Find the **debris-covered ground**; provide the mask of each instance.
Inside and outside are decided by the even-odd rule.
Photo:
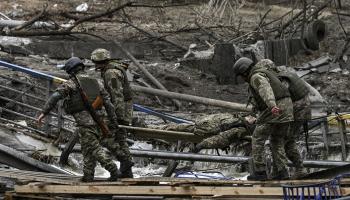
[[[270,41],[264,44],[295,39],[306,36],[308,31],[307,26],[315,16],[326,25],[326,30],[318,49],[301,48],[293,55],[278,50],[284,46],[273,46],[275,59],[285,60],[284,64],[297,70],[307,82],[319,91],[328,104],[321,104],[321,111],[349,112],[350,103],[349,77],[350,67],[350,50],[348,50],[350,38],[350,2],[342,1],[342,7],[338,8],[333,1],[303,1],[309,4],[304,5],[299,1],[271,1],[264,3],[253,1],[239,1],[219,0],[197,1],[190,0],[180,1],[141,1],[134,3],[123,1],[107,1],[97,0],[85,2],[81,0],[67,1],[20,0],[16,1],[3,0],[0,4],[0,12],[13,20],[39,21],[46,22],[55,27],[36,29],[30,25],[23,27],[11,27],[0,20],[0,59],[12,63],[64,78],[68,77],[56,66],[64,64],[65,60],[71,56],[80,56],[88,66],[88,73],[98,77],[89,56],[93,48],[102,47],[111,50],[114,57],[123,59],[130,62],[131,80],[133,84],[154,86],[136,65],[132,63],[113,44],[112,40],[118,40],[127,49],[170,91],[238,103],[247,103],[247,86],[236,81],[231,75],[231,63],[240,55],[250,55],[257,52],[256,43],[261,40]],[[180,109],[176,110],[171,100],[141,93],[134,93],[134,103],[154,108],[191,120],[199,116],[220,112],[231,112],[226,109],[183,101]],[[150,161],[141,158],[135,172],[141,176],[162,174],[166,164],[162,160]],[[20,72],[14,72],[1,67],[1,75],[9,76],[16,80],[26,81],[46,87],[47,83],[31,77]],[[174,150],[174,145],[166,146],[164,141],[152,141],[133,144],[135,148],[150,148]],[[196,164],[195,169],[220,169],[228,175],[234,171],[229,164]],[[149,124],[165,124],[162,120],[139,113],[135,113],[136,117],[142,118]],[[17,81],[0,80],[1,85],[22,88],[25,86]],[[21,96],[21,100],[41,108],[44,102]],[[19,107],[8,105],[7,101],[0,100],[0,105],[22,113],[27,111]],[[27,87],[32,94],[45,96],[47,91]],[[16,95],[2,88],[0,92],[11,99]],[[12,115],[4,113],[2,117],[17,119]],[[228,46],[223,45],[224,50],[219,51],[218,46],[228,43]],[[304,143],[300,141],[301,150],[305,151]],[[33,117],[38,113],[28,110]],[[233,149],[229,154],[238,155]],[[264,55],[268,55],[267,50],[266,44]],[[215,149],[207,152],[215,154]],[[184,163],[185,167],[192,163]],[[36,126],[32,120],[32,126]]]

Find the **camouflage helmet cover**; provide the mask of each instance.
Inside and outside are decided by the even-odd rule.
[[[96,49],[92,52],[91,56],[91,60],[95,62],[105,61],[106,60],[110,60],[111,58],[111,56],[110,51],[109,51],[105,49],[100,48]]]
[[[241,57],[243,58],[238,59],[235,63],[233,67],[234,73],[237,75],[241,75],[245,73],[254,62],[250,59],[246,57]]]

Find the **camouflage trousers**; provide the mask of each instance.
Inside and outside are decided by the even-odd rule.
[[[124,120],[125,121],[129,124],[124,124],[127,125],[131,124],[133,116],[133,101],[131,100],[128,101],[126,101],[124,105],[125,105],[125,109]]]
[[[130,161],[132,160],[130,152],[129,147],[126,140],[126,132],[123,130],[119,131],[117,132],[119,133],[114,133],[111,137],[107,137],[102,139],[101,142],[102,145],[109,150],[110,154],[111,154],[120,162],[126,161]]]
[[[266,141],[270,138],[270,142],[273,160],[274,164],[278,171],[286,169],[287,160],[284,147],[285,143],[284,141],[286,133],[289,131],[290,123],[276,123],[272,124],[261,124],[257,126],[253,133],[252,142],[252,154],[254,166],[254,170],[260,172],[266,170],[265,159],[266,155],[265,154],[264,145]]]
[[[303,122],[298,122],[296,121],[291,123],[290,129],[283,139],[284,143],[284,147],[286,156],[293,164],[296,168],[302,168],[303,166],[303,161],[297,147],[296,142],[298,138],[300,131],[300,127],[302,126]],[[273,172],[276,173],[281,170],[281,166],[276,165],[274,161],[273,164]],[[272,149],[272,153],[271,151],[273,157],[276,157],[275,153]],[[284,168],[282,168],[282,170],[287,170]]]
[[[229,146],[231,144],[238,141],[246,136],[250,135],[249,134],[249,132],[245,129],[247,128],[239,127],[237,128],[233,128],[223,132],[220,132],[220,134],[216,135],[210,137],[205,139],[198,144],[197,145],[196,147],[199,149],[211,149],[220,148],[222,149]]]
[[[79,135],[82,153],[83,155],[83,171],[85,179],[93,179],[96,165],[98,161],[101,165],[101,166],[111,173],[115,173],[118,169],[116,165],[111,158],[103,149],[100,143],[101,136],[98,129],[93,126],[80,126],[77,130]]]

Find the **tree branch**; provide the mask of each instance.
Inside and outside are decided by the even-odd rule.
[[[167,39],[160,36],[161,37],[157,36],[156,36],[151,33],[136,26],[130,22],[126,20],[122,21],[120,21],[118,22],[125,23],[139,31],[144,34],[151,38],[155,38],[159,40],[163,41],[172,45],[183,51],[187,51],[187,49]]]
[[[109,10],[108,10],[105,12],[98,13],[93,15],[84,17],[79,19],[75,22],[73,26],[70,27],[66,30],[70,31],[71,30],[78,25],[84,22],[96,19],[101,17],[110,15],[126,7],[130,6],[135,2],[131,1]]]
[[[16,30],[17,31],[29,26],[36,22],[38,20],[42,18],[46,12],[46,10],[48,6],[48,4],[45,4],[42,10],[39,14],[35,16],[30,20],[18,26],[13,28],[13,30]]]

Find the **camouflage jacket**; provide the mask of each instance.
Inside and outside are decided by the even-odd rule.
[[[294,120],[307,120],[311,119],[311,114],[310,99],[309,95],[306,95],[305,97],[297,101],[293,102],[293,108],[294,116]],[[261,67],[265,67],[268,69],[276,71],[277,73],[284,72],[288,71],[289,70],[285,67],[287,66],[275,66],[275,65],[272,61],[268,59],[265,59],[261,61]],[[285,85],[288,89],[290,85],[288,81],[284,79],[281,80],[281,81],[283,85]],[[289,71],[290,73],[294,73],[295,72]]]
[[[131,122],[132,114],[132,100],[130,99],[126,100],[125,97],[125,91],[123,91],[129,87],[125,87],[125,79],[127,79],[122,71],[115,67],[113,67],[113,65],[117,65],[118,63],[114,61],[110,61],[106,67],[101,71],[101,76],[104,82],[104,84],[105,88],[110,95],[111,99],[111,101],[116,109],[116,114],[119,120],[121,120],[125,123],[129,123]]]
[[[290,98],[284,98],[276,101],[274,93],[270,84],[269,78],[263,73],[258,72],[252,75],[248,84],[256,91],[266,104],[268,108],[258,114],[257,123],[279,123],[293,121],[293,107],[292,102]],[[263,59],[257,63],[254,67],[255,69],[262,68],[272,68],[273,62],[267,59]],[[280,115],[276,117],[272,115],[270,108],[275,106],[279,107],[283,111]]]
[[[46,114],[50,112],[56,105],[59,100],[64,99],[68,99],[73,93],[77,93],[79,92],[73,80],[69,79],[69,80],[61,84],[49,98],[45,105],[43,109],[43,113]],[[116,120],[115,110],[114,106],[111,102],[108,94],[101,83],[100,86],[100,94],[102,98],[106,113],[108,114],[109,119],[112,119],[112,121]],[[72,114],[78,126],[89,126],[96,125],[96,124],[90,114],[87,110],[85,110],[80,112]],[[102,110],[97,110],[96,113],[101,117],[103,117],[104,111]],[[80,73],[76,77],[83,76],[87,76],[86,74]]]
[[[219,134],[226,131],[237,128],[238,127],[244,127],[247,125],[242,116],[236,115],[228,113],[220,113],[216,114],[212,114],[197,118],[194,124],[179,124],[171,123],[163,127],[161,129],[168,130],[188,132],[191,132],[195,134],[204,138]],[[158,126],[154,127],[158,129]]]

